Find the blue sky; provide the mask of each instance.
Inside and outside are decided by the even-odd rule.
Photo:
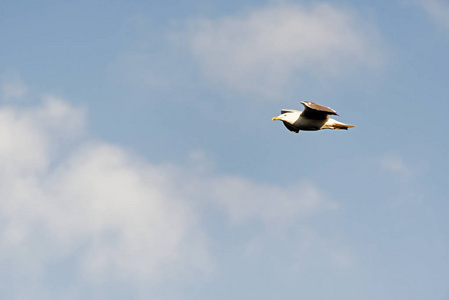
[[[443,0],[345,1],[180,1],[37,1],[31,3],[0,1],[0,291],[5,299],[304,299],[449,299],[448,140],[444,121],[449,110],[447,80],[449,76],[449,3]],[[340,115],[337,120],[357,126],[352,130],[291,133],[272,119],[283,108],[298,108],[304,99],[334,108]]]

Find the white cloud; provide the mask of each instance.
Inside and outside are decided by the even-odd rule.
[[[37,292],[49,294],[52,290],[45,290],[45,278],[51,277],[51,266],[66,261],[75,261],[77,278],[70,287],[77,291],[88,285],[100,284],[111,279],[124,282],[143,283],[139,286],[154,286],[172,279],[194,273],[203,274],[212,268],[213,260],[207,246],[209,242],[201,223],[198,206],[208,203],[220,210],[236,224],[258,219],[267,225],[302,218],[337,206],[312,183],[302,182],[285,187],[256,183],[248,179],[214,174],[210,171],[211,163],[202,152],[194,152],[186,165],[154,165],[118,146],[99,141],[86,140],[83,135],[86,123],[84,109],[73,107],[65,101],[53,96],[45,96],[41,105],[32,108],[0,107],[0,263],[12,272],[9,276],[20,289],[15,294],[27,298]],[[7,288],[0,282],[0,291]]]
[[[294,76],[322,75],[327,76],[342,75],[360,66],[369,67],[376,67],[381,61],[377,34],[348,11],[325,4],[313,4],[309,6],[296,4],[282,4],[254,10],[244,15],[225,17],[214,20],[200,20],[192,23],[187,37],[191,50],[203,69],[205,75],[218,83],[239,91],[248,92],[267,97],[277,96],[288,84]]]
[[[0,110],[0,159],[4,172],[6,167],[8,172],[26,170],[26,171],[43,169],[49,162],[49,152],[54,152],[61,141],[66,142],[73,138],[81,135],[84,130],[85,118],[84,110],[80,108],[74,108],[65,102],[53,96],[45,96],[42,105],[31,109],[18,109],[12,106],[4,108]]]
[[[28,109],[6,108],[0,109],[0,122],[2,133],[0,137],[0,219],[2,226],[0,259],[3,265],[14,265],[14,277],[22,281],[27,279],[31,289],[31,282],[39,282],[46,274],[46,267],[58,261],[68,259],[77,252],[82,278],[85,282],[96,282],[112,277],[121,280],[145,280],[165,278],[183,270],[197,269],[206,270],[209,266],[205,242],[192,211],[177,193],[169,171],[143,162],[116,146],[98,142],[81,141],[65,158],[58,153],[58,140],[77,136],[84,125],[84,115],[82,111],[55,97],[46,97],[43,105]]]
[[[437,24],[445,29],[449,29],[449,2],[442,0],[414,0],[413,2],[420,6],[427,13],[431,20]]]

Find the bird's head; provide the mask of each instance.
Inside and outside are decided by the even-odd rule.
[[[289,123],[289,124],[293,124],[298,118],[299,114],[297,113],[291,112],[287,112],[289,113],[283,113],[280,115],[272,118],[273,121],[279,120],[282,121]]]

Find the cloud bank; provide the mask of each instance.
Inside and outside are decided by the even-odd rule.
[[[169,272],[179,272],[186,268],[207,269],[207,253],[200,230],[190,208],[176,193],[176,189],[168,171],[141,161],[119,147],[102,142],[74,140],[84,128],[84,114],[82,109],[73,107],[63,100],[47,96],[42,105],[28,109],[6,108],[0,109],[0,166],[1,190],[0,215],[2,226],[0,259],[3,265],[9,265],[14,271],[13,277],[29,281],[30,293],[43,283],[49,265],[72,259],[75,254],[79,273],[84,282],[96,283],[113,278],[117,280],[156,279],[170,276]],[[64,151],[60,144],[64,139],[75,146],[75,150]]]
[[[27,298],[51,294],[52,289],[47,283],[56,278],[52,270],[59,265],[73,264],[73,271],[67,275],[77,278],[59,288],[72,290],[76,299],[85,288],[113,281],[136,284],[141,287],[156,286],[180,277],[193,278],[185,274],[206,274],[214,269],[214,260],[208,246],[211,238],[204,229],[206,225],[200,216],[201,206],[212,207],[236,225],[256,219],[266,225],[305,217],[336,207],[313,183],[301,182],[282,187],[257,183],[245,178],[216,174],[209,170],[201,170],[201,158],[193,167],[169,164],[155,165],[116,145],[86,138],[86,125],[85,110],[71,105],[63,99],[53,96],[45,96],[42,103],[32,107],[1,106],[0,114],[0,261],[9,275],[0,282],[0,289],[18,297]],[[21,286],[21,290],[14,290],[13,286]]]

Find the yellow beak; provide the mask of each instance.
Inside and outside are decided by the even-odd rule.
[[[279,116],[277,116],[275,117],[272,118],[273,121],[280,120]]]

